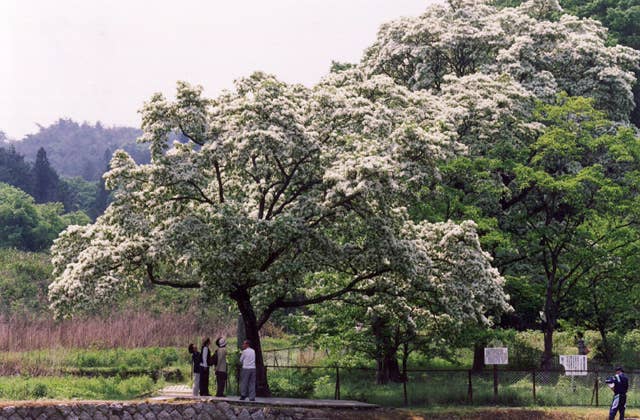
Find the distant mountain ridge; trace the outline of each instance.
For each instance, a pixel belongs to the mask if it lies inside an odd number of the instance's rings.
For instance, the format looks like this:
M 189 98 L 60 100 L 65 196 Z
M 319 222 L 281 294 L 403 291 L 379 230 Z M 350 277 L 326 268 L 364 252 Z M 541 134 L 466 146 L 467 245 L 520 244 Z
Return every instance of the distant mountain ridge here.
M 25 156 L 26 161 L 34 162 L 39 148 L 44 147 L 51 166 L 61 175 L 67 177 L 81 177 L 88 181 L 98 181 L 104 172 L 112 153 L 117 149 L 124 149 L 139 163 L 148 163 L 150 159 L 148 147 L 136 143 L 136 139 L 142 134 L 141 130 L 131 127 L 104 127 L 99 121 L 94 125 L 86 123 L 80 124 L 70 119 L 60 119 L 48 127 L 41 127 L 38 133 L 28 135 L 20 141 L 10 141 L 4 136 L 0 136 L 0 147 L 14 147 L 17 152 Z

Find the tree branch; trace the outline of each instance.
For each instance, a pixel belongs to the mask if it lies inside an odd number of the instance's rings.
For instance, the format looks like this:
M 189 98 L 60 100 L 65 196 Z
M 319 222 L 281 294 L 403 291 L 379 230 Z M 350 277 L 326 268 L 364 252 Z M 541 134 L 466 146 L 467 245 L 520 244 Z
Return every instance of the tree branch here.
M 356 277 L 344 287 L 331 293 L 310 298 L 304 298 L 286 301 L 282 296 L 273 301 L 263 312 L 258 321 L 258 328 L 264 325 L 274 311 L 280 308 L 289 308 L 305 306 L 319 303 L 336 298 L 354 289 L 357 284 L 365 280 L 376 277 L 390 271 L 390 269 L 386 268 L 364 275 Z
M 161 280 L 156 278 L 153 272 L 153 266 L 147 262 L 146 269 L 149 280 L 152 284 L 163 286 L 167 286 L 177 288 L 184 288 L 182 289 L 191 288 L 200 288 L 202 284 L 198 283 L 183 283 Z
M 220 203 L 224 203 L 224 194 L 223 185 L 222 181 L 220 168 L 217 160 L 213 160 L 215 161 L 213 162 L 216 174 L 216 179 L 218 184 L 219 194 L 219 199 Z
M 188 134 L 186 132 L 182 125 L 179 123 L 178 122 L 178 126 L 182 134 L 190 140 L 195 143 L 201 146 L 204 145 L 204 141 L 196 140 L 195 138 Z
M 215 204 L 203 191 L 194 181 L 188 181 L 187 183 L 195 188 L 203 199 L 206 202 L 212 205 L 216 205 Z

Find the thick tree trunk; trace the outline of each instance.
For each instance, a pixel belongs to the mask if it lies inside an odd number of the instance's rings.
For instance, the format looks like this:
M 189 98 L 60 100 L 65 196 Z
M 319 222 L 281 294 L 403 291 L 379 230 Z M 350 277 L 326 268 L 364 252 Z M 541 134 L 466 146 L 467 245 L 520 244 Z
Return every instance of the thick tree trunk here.
M 541 368 L 545 370 L 549 370 L 553 368 L 553 344 L 554 322 L 553 320 L 548 318 L 544 325 L 544 350 L 542 356 L 541 364 Z
M 251 345 L 255 352 L 256 362 L 256 395 L 262 397 L 269 397 L 271 396 L 268 384 L 265 365 L 262 352 L 260 339 L 256 316 L 251 303 L 248 292 L 244 288 L 233 293 L 232 297 L 236 302 L 243 319 L 246 338 L 251 342 Z
M 601 347 L 601 354 L 607 363 L 611 363 L 613 357 L 613 351 L 610 347 L 610 345 L 607 338 L 606 329 L 603 325 L 599 325 L 598 329 L 600 333 L 602 340 L 600 347 Z
M 386 352 L 377 362 L 377 371 L 376 380 L 377 384 L 386 384 L 390 382 L 397 382 L 395 383 L 403 382 L 403 377 L 397 358 L 397 350 L 392 352 Z
M 385 384 L 391 382 L 403 382 L 403 377 L 399 365 L 397 355 L 397 344 L 393 343 L 392 335 L 389 330 L 386 320 L 380 317 L 375 317 L 372 323 L 372 330 L 376 339 L 376 355 L 377 367 L 376 380 L 377 384 Z
M 474 342 L 474 356 L 472 368 L 472 371 L 477 372 L 481 371 L 485 368 L 484 357 L 484 349 L 486 344 L 483 342 Z

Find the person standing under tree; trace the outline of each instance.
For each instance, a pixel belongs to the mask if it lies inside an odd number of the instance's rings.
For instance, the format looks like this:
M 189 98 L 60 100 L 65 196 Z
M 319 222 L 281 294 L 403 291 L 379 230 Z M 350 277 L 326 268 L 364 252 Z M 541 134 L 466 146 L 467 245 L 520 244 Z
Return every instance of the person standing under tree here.
M 242 345 L 242 352 L 240 357 L 240 361 L 242 365 L 240 391 L 241 395 L 240 400 L 245 400 L 248 396 L 250 401 L 255 401 L 256 389 L 256 375 L 255 352 L 251 347 L 251 343 L 249 340 L 245 340 Z
M 206 337 L 203 341 L 201 352 L 201 360 L 200 367 L 201 365 L 200 380 L 200 396 L 210 396 L 209 389 L 209 369 L 211 357 L 210 350 L 209 351 L 210 339 Z
M 589 350 L 585 343 L 583 335 L 580 331 L 577 335 L 577 340 L 578 354 L 581 355 L 587 355 L 589 352 Z
M 215 370 L 216 382 L 217 388 L 216 393 L 216 397 L 225 397 L 224 392 L 227 379 L 226 342 L 225 338 L 221 337 L 216 340 L 216 344 L 218 348 L 214 354 L 213 361 L 216 367 Z
M 188 351 L 191 355 L 192 359 L 193 386 L 192 390 L 193 392 L 193 396 L 198 396 L 200 387 L 201 355 L 196 349 L 195 345 L 191 343 L 188 347 Z
M 612 377 L 608 378 L 605 382 L 612 388 L 614 395 L 611 405 L 609 415 L 609 420 L 614 420 L 617 412 L 620 411 L 620 420 L 624 420 L 624 416 L 626 405 L 627 394 L 629 383 L 622 367 L 615 367 L 616 374 Z

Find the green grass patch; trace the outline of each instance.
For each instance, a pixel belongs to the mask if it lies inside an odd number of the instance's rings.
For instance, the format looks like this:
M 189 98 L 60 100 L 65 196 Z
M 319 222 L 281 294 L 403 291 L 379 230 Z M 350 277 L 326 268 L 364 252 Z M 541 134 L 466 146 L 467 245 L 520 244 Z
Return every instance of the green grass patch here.
M 447 407 L 440 406 L 427 408 L 414 407 L 399 411 L 403 413 L 408 413 L 409 418 L 418 418 L 439 419 L 456 420 L 460 419 L 475 420 L 505 420 L 509 419 L 518 420 L 532 419 L 539 420 L 547 419 L 558 420 L 599 420 L 608 418 L 608 408 L 586 407 L 538 407 L 518 408 L 496 407 Z M 640 417 L 640 410 L 636 409 L 627 409 L 625 416 L 628 418 L 635 418 Z
M 140 376 L 123 379 L 118 377 L 102 377 L 90 378 L 70 376 L 63 377 L 0 377 L 0 400 L 25 400 L 48 399 L 85 399 L 108 400 L 125 400 L 132 399 L 146 395 L 155 391 L 164 385 L 163 381 L 155 382 L 148 376 Z

